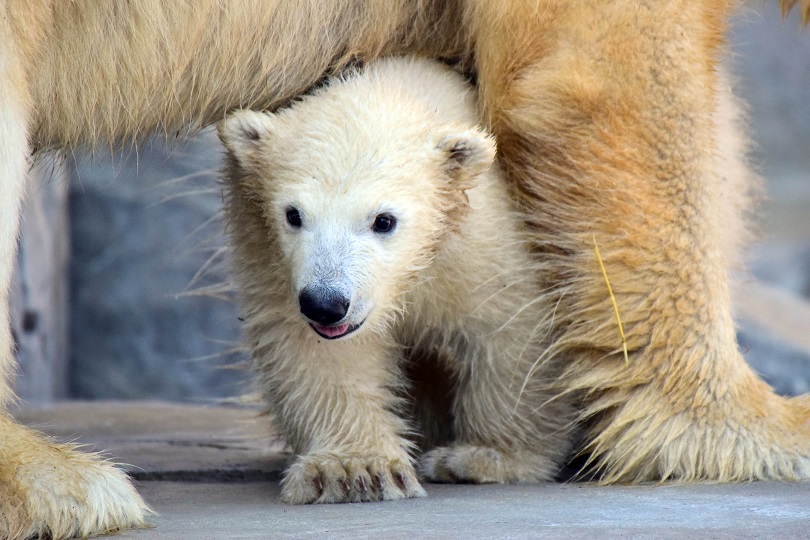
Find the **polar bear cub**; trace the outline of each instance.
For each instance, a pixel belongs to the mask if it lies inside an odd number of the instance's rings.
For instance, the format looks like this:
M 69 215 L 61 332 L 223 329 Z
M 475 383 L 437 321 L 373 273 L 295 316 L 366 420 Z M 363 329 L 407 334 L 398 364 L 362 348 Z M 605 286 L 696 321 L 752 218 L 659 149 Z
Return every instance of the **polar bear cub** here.
M 275 114 L 238 111 L 220 124 L 219 134 L 229 152 L 224 177 L 226 209 L 233 246 L 234 276 L 241 295 L 250 350 L 260 387 L 296 456 L 283 481 L 282 499 L 290 503 L 371 501 L 423 496 L 414 465 L 419 420 L 438 427 L 440 445 L 421 456 L 421 474 L 433 481 L 503 482 L 542 481 L 553 477 L 569 451 L 569 406 L 553 391 L 554 368 L 545 359 L 550 336 L 541 335 L 554 311 L 540 292 L 523 236 L 522 226 L 495 161 L 495 142 L 477 124 L 474 89 L 461 76 L 439 63 L 394 57 L 329 81 L 323 88 Z M 431 409 L 421 386 L 428 386 L 448 404 Z M 409 366 L 421 361 L 421 381 L 409 376 Z M 450 418 L 443 426 L 435 418 Z

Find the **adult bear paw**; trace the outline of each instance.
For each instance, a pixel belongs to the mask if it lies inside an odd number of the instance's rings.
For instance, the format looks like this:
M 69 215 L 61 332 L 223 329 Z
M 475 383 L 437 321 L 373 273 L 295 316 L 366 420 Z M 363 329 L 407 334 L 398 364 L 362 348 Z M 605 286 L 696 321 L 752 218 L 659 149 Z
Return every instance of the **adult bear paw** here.
M 17 540 L 35 537 L 58 539 L 93 536 L 147 525 L 145 519 L 152 512 L 135 490 L 125 473 L 99 456 L 78 451 L 73 446 L 54 443 L 0 414 L 0 538 Z
M 451 446 L 436 448 L 424 454 L 420 461 L 421 474 L 429 481 L 444 483 L 506 483 L 547 481 L 553 478 L 555 468 L 551 459 L 544 456 L 523 451 L 519 452 L 507 452 L 491 447 L 459 444 Z
M 282 501 L 289 504 L 364 502 L 410 498 L 427 496 L 419 483 L 412 465 L 405 459 L 370 456 L 348 456 L 344 457 L 326 456 L 299 456 L 289 469 L 283 482 Z

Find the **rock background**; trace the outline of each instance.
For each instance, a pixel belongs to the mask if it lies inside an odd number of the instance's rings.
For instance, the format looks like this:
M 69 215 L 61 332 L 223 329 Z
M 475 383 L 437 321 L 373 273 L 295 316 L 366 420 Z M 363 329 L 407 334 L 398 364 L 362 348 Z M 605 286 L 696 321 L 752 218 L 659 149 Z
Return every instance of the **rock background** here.
M 93 159 L 80 155 L 69 158 L 71 231 L 69 381 L 67 394 L 76 398 L 148 399 L 155 398 L 176 401 L 204 401 L 238 394 L 245 390 L 246 373 L 222 368 L 243 358 L 232 350 L 239 343 L 239 324 L 234 304 L 214 295 L 226 276 L 220 265 L 206 263 L 217 255 L 224 239 L 216 216 L 221 202 L 215 176 L 222 151 L 210 131 L 193 140 L 170 147 L 157 143 L 110 157 L 103 149 Z M 810 391 L 810 188 L 810 30 L 802 31 L 795 13 L 787 22 L 780 18 L 776 0 L 750 4 L 730 34 L 733 72 L 738 75 L 737 92 L 749 103 L 755 161 L 766 179 L 770 199 L 762 204 L 762 239 L 750 249 L 751 272 L 737 292 L 740 345 L 747 359 L 779 392 L 792 394 Z M 31 387 L 24 367 L 19 388 Z M 36 393 L 22 396 L 36 402 Z
M 730 33 L 732 70 L 737 76 L 735 91 L 748 103 L 750 132 L 755 144 L 752 153 L 753 161 L 764 178 L 767 195 L 761 206 L 759 241 L 749 249 L 749 277 L 744 279 L 736 291 L 740 347 L 749 363 L 781 393 L 794 394 L 810 391 L 810 98 L 810 29 L 802 29 L 797 12 L 786 20 L 781 18 L 777 1 L 750 2 Z
M 72 396 L 84 399 L 121 399 L 156 398 L 180 401 L 195 401 L 234 395 L 243 391 L 244 372 L 223 368 L 239 360 L 239 356 L 228 352 L 239 345 L 240 329 L 236 306 L 221 295 L 219 289 L 227 275 L 221 251 L 225 242 L 218 214 L 222 197 L 215 177 L 223 150 L 210 130 L 195 139 L 173 146 L 157 142 L 113 156 L 79 157 L 73 161 L 73 180 L 70 193 L 73 247 L 71 257 L 71 312 L 70 387 Z

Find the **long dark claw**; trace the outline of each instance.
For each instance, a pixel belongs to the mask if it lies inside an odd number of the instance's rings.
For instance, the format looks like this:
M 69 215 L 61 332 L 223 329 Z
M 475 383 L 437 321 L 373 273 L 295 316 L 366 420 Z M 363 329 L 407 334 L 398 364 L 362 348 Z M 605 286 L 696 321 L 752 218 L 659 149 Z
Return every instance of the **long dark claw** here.
M 378 473 L 373 476 L 372 481 L 372 487 L 375 491 L 379 493 L 383 490 L 385 482 L 381 474 Z
M 395 482 L 400 489 L 404 491 L 407 489 L 407 483 L 408 485 L 407 478 L 401 473 L 394 473 L 393 477 L 394 477 Z
M 320 476 L 316 476 L 313 480 L 313 483 L 319 498 L 323 493 L 323 482 Z

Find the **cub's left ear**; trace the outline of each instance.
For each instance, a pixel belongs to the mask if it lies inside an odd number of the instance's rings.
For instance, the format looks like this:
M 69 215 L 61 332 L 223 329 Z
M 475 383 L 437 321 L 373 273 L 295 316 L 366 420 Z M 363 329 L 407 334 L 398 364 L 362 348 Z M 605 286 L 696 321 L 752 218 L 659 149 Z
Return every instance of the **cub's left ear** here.
M 480 130 L 469 130 L 458 132 L 452 132 L 440 137 L 437 143 L 437 149 L 443 153 L 444 157 L 443 167 L 448 175 L 454 179 L 476 177 L 492 164 L 495 158 L 496 148 L 494 138 Z
M 217 129 L 219 137 L 223 144 L 239 163 L 243 164 L 254 160 L 261 147 L 266 145 L 274 130 L 274 118 L 272 114 L 247 110 L 239 110 L 231 114 L 218 124 Z

